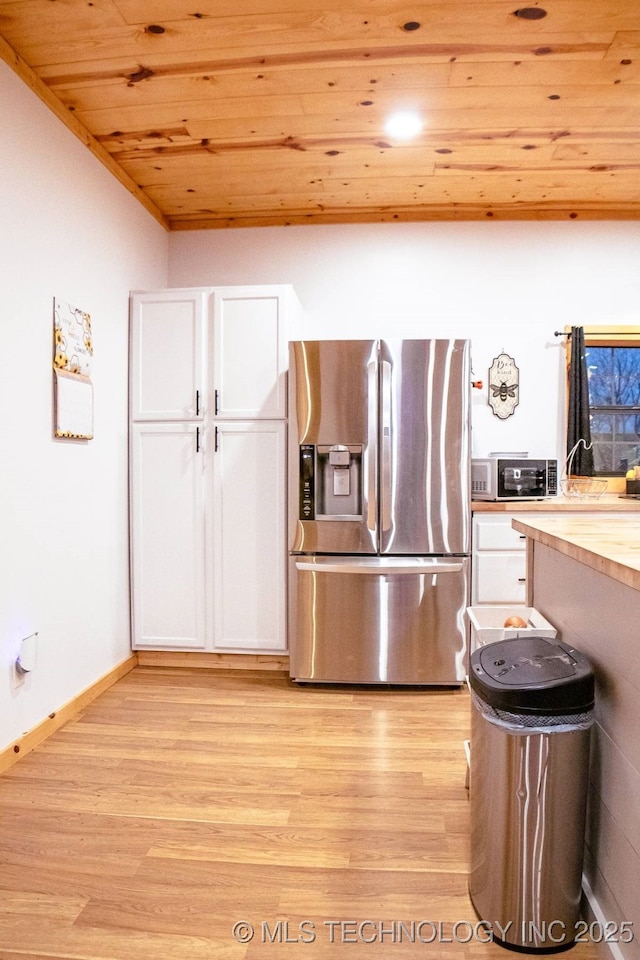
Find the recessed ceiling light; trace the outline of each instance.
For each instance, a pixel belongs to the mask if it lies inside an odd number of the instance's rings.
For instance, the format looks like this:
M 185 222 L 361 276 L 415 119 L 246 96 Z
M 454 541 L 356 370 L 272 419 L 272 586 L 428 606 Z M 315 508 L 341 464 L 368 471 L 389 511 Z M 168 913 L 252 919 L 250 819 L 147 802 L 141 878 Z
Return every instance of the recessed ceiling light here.
M 416 113 L 406 112 L 400 112 L 390 116 L 385 124 L 385 131 L 390 137 L 403 140 L 409 140 L 417 136 L 423 130 L 423 123 L 420 117 Z

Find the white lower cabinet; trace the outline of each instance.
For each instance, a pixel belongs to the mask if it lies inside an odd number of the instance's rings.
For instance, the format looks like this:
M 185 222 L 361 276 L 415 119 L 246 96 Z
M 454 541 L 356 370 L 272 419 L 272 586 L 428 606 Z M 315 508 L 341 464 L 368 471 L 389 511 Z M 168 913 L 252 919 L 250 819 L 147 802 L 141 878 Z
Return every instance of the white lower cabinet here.
M 232 652 L 286 651 L 286 579 L 285 508 L 286 480 L 285 476 L 286 424 L 281 421 L 253 421 L 243 422 L 216 422 L 213 480 L 213 603 L 214 649 Z
M 526 587 L 526 539 L 512 528 L 513 514 L 479 514 L 473 515 L 472 538 L 473 545 L 472 564 L 472 605 L 483 604 L 501 604 L 505 603 L 524 604 Z
M 131 518 L 132 628 L 134 648 L 203 650 L 207 642 L 205 587 L 206 582 L 204 513 L 206 482 L 201 425 L 186 422 L 156 423 L 132 423 L 131 432 Z
M 512 528 L 513 517 L 524 519 L 533 516 L 539 519 L 566 516 L 566 512 L 556 509 L 552 511 L 540 511 L 509 513 L 485 513 L 478 511 L 473 514 L 472 529 L 472 577 L 471 604 L 524 604 L 526 597 L 526 537 Z M 603 517 L 603 513 L 593 513 L 587 509 L 573 514 L 583 519 L 595 516 Z
M 282 652 L 287 650 L 286 613 L 285 475 L 286 429 L 285 421 L 222 421 L 204 426 L 188 422 L 131 424 L 131 543 L 133 648 L 248 653 Z

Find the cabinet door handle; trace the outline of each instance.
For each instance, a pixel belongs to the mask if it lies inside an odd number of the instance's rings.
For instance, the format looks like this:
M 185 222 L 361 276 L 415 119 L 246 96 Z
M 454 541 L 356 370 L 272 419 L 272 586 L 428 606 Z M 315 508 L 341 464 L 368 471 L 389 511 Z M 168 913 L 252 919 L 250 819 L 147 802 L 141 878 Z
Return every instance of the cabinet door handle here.
M 214 452 L 218 452 L 219 446 L 219 433 L 217 425 L 215 428 L 214 439 Z
M 214 394 L 214 415 L 218 416 L 219 410 L 219 393 L 218 389 L 215 389 Z
M 196 416 L 200 416 L 200 391 L 196 389 Z
M 520 577 L 522 578 L 518 578 L 518 582 L 522 583 L 526 583 L 526 578 L 524 577 Z
M 198 426 L 196 429 L 196 453 L 200 453 L 200 429 Z

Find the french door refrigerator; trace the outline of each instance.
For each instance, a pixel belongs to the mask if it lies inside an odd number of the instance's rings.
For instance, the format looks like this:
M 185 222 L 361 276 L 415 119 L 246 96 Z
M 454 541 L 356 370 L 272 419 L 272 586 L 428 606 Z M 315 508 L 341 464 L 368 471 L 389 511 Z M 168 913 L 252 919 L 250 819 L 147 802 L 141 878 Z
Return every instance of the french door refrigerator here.
M 297 681 L 442 685 L 462 683 L 466 674 L 467 642 L 466 607 L 469 601 L 470 529 L 470 341 L 438 340 L 298 341 L 290 343 L 289 393 L 289 608 L 290 676 Z

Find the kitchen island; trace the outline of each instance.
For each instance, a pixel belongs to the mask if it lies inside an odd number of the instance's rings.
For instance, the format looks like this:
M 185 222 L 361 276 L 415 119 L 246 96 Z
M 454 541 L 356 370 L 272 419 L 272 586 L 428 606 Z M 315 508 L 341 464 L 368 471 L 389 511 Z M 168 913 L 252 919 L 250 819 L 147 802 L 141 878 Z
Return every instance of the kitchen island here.
M 617 955 L 629 960 L 640 960 L 640 730 L 640 650 L 638 644 L 638 626 L 640 622 L 640 515 L 631 511 L 624 515 L 583 518 L 579 516 L 513 518 L 513 527 L 527 538 L 527 601 L 557 628 L 560 638 L 590 657 L 596 676 L 596 707 L 592 741 L 585 867 L 585 890 L 596 919 L 610 922 L 614 935 L 624 922 L 633 923 L 634 937 L 632 943 L 616 942 Z

